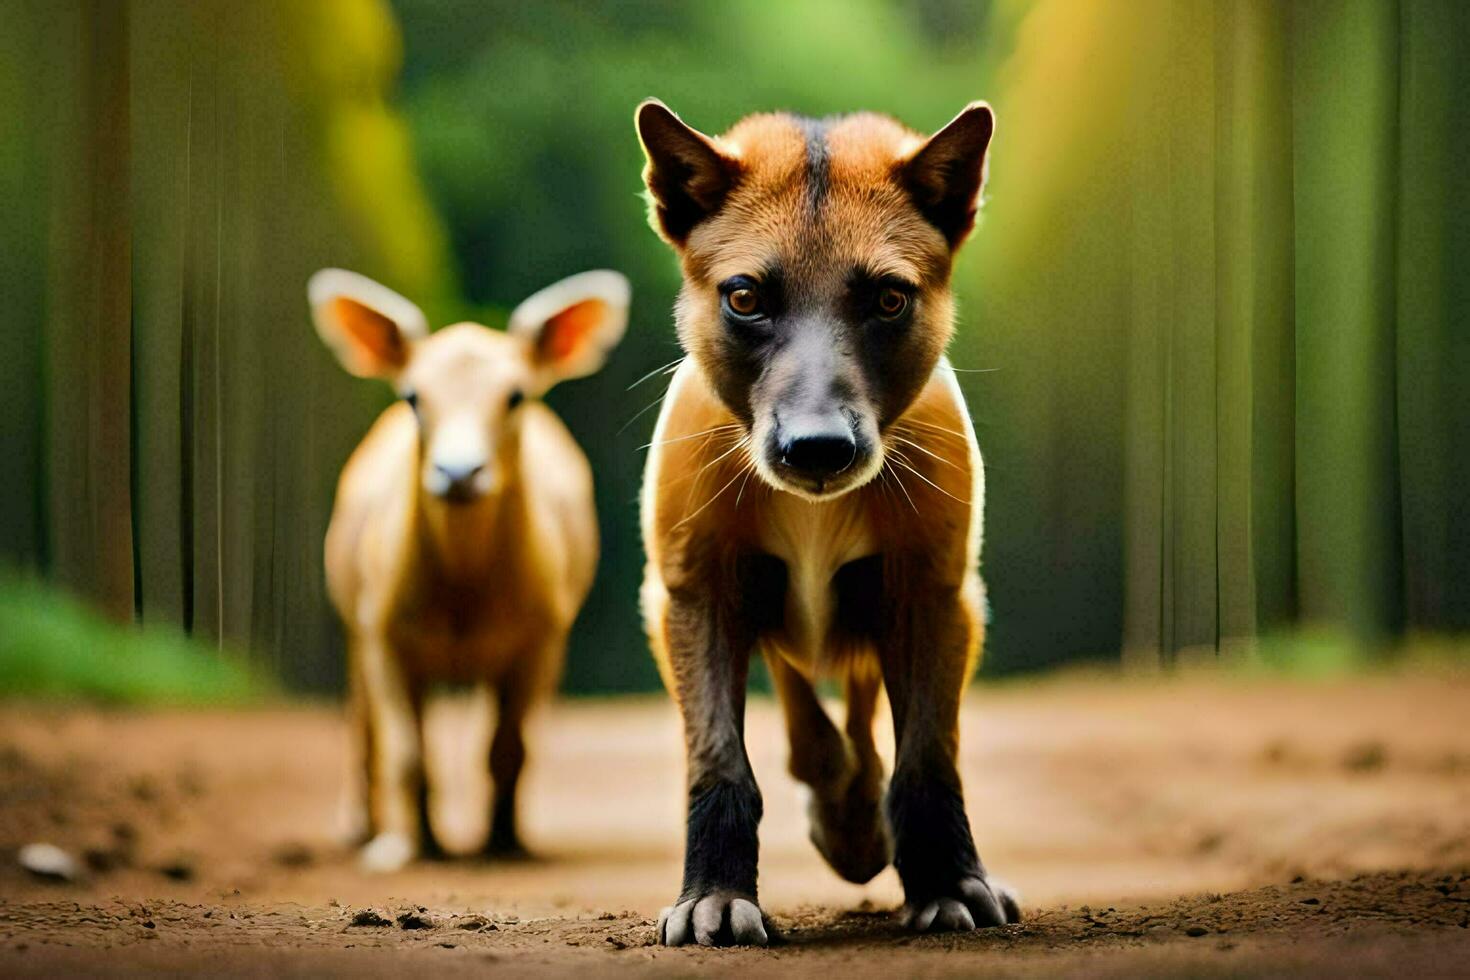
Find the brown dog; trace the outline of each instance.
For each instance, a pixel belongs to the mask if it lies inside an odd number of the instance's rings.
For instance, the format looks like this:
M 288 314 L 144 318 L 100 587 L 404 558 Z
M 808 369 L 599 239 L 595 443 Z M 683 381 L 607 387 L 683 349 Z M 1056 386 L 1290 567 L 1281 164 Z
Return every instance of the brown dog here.
M 636 110 L 653 225 L 680 257 L 685 280 L 676 307 L 677 332 L 687 352 L 664 401 L 645 475 L 642 519 L 648 558 L 642 605 L 655 656 L 684 718 L 688 769 L 688 821 L 683 889 L 659 922 L 661 943 L 765 943 L 768 935 L 756 899 L 760 797 L 742 741 L 748 656 L 761 649 L 785 710 L 792 774 L 811 789 L 811 840 L 840 876 L 863 883 L 893 861 L 905 887 L 908 921 L 916 930 L 966 929 L 1018 920 L 1016 897 L 988 880 L 973 843 L 956 766 L 959 702 L 981 648 L 984 601 L 978 570 L 983 486 L 981 459 L 965 405 L 943 353 L 952 333 L 952 255 L 973 226 L 993 125 L 990 107 L 976 102 L 928 140 L 890 119 L 866 114 L 817 121 L 785 115 L 755 115 L 714 139 L 685 126 L 664 104 L 650 99 Z M 884 813 L 883 771 L 871 735 L 880 684 L 891 701 L 898 753 Z M 844 733 L 831 723 L 812 687 L 823 674 L 842 678 L 849 703 Z

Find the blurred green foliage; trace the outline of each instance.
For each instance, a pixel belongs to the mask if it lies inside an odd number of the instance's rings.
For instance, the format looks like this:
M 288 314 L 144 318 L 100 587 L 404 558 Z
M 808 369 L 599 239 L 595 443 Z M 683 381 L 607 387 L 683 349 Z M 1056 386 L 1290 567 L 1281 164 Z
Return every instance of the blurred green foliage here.
M 646 225 L 632 107 L 656 94 L 696 127 L 717 133 L 751 110 L 882 111 L 929 132 L 974 98 L 989 98 L 999 115 L 985 213 L 955 272 L 961 324 L 952 352 L 988 464 L 985 574 L 994 611 L 984 669 L 995 675 L 1090 658 L 1156 663 L 1305 629 L 1340 641 L 1262 644 L 1261 658 L 1316 660 L 1310 649 L 1380 650 L 1404 632 L 1470 632 L 1470 107 L 1470 6 L 1450 0 L 856 0 L 574 3 L 569 0 L 262 0 L 19 0 L 0 35 L 0 190 L 13 205 L 0 234 L 0 275 L 10 316 L 0 340 L 0 434 L 15 474 L 0 484 L 0 552 L 110 610 L 248 651 L 296 688 L 340 684 L 342 647 L 322 587 L 320 548 L 336 472 L 391 392 L 343 375 L 310 332 L 302 291 L 307 274 L 324 264 L 358 268 L 414 298 L 437 324 L 470 317 L 493 324 L 532 290 L 585 267 L 617 267 L 634 281 L 633 323 L 606 371 L 550 393 L 595 465 L 604 547 L 599 579 L 573 639 L 566 686 L 577 692 L 656 687 L 638 619 L 637 487 L 662 377 L 638 380 L 678 356 L 669 312 L 680 280 L 674 258 Z
M 69 598 L 31 577 L 0 569 L 0 696 L 32 699 L 81 698 L 105 704 L 234 705 L 257 701 L 271 693 L 273 684 L 239 657 L 221 652 L 173 627 L 118 625 L 77 599 Z

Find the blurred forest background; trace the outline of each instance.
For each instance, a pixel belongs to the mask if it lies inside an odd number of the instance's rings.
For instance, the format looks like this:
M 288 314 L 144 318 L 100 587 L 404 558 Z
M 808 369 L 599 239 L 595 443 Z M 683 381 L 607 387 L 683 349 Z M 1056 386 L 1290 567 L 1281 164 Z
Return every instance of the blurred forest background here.
M 999 115 L 985 217 L 956 269 L 962 320 L 951 354 L 970 402 L 990 473 L 984 566 L 995 616 L 984 670 L 997 675 L 1087 658 L 1166 664 L 1180 654 L 1312 629 L 1371 651 L 1410 634 L 1470 631 L 1470 21 L 1470 5 L 1452 0 L 740 0 L 715 3 L 442 0 L 0 0 L 0 279 L 5 313 L 0 332 L 0 559 L 0 690 L 22 690 L 40 665 L 84 658 L 50 679 L 60 689 L 97 675 L 85 657 L 109 635 L 94 615 L 197 641 L 169 661 L 188 685 L 189 659 L 233 648 L 295 690 L 339 686 L 342 644 L 324 596 L 320 548 L 338 469 L 391 392 L 343 374 L 309 328 L 303 284 L 322 265 L 358 268 L 417 300 L 437 324 L 468 317 L 495 324 L 531 290 L 585 267 L 620 268 L 635 282 L 629 336 L 603 373 L 550 396 L 594 461 L 605 542 L 600 578 L 574 637 L 566 688 L 576 692 L 650 689 L 658 684 L 637 623 L 636 487 L 662 379 L 633 383 L 678 356 L 670 320 L 678 269 L 644 221 L 632 107 L 656 94 L 698 128 L 717 133 L 751 110 L 781 108 L 817 115 L 872 108 L 930 132 L 972 98 L 989 98 Z

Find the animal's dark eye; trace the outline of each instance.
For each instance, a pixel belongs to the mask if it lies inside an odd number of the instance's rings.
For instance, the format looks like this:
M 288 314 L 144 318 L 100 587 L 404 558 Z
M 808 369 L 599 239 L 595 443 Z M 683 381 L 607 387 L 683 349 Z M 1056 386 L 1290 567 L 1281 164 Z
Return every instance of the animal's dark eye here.
M 751 316 L 757 313 L 760 307 L 759 298 L 753 289 L 742 288 L 729 293 L 728 302 L 732 311 L 741 316 Z
M 745 276 L 737 276 L 721 284 L 722 300 L 726 314 L 738 320 L 757 320 L 764 314 L 761 294 L 757 283 Z
M 908 295 L 900 289 L 890 286 L 880 289 L 876 299 L 876 308 L 879 316 L 888 320 L 894 320 L 901 316 L 907 309 L 910 301 Z
M 402 394 L 402 398 L 416 414 L 418 410 L 418 397 L 416 392 L 409 391 Z
M 507 406 L 508 410 L 513 410 L 523 403 L 525 397 L 523 391 L 518 389 L 511 392 L 507 400 Z

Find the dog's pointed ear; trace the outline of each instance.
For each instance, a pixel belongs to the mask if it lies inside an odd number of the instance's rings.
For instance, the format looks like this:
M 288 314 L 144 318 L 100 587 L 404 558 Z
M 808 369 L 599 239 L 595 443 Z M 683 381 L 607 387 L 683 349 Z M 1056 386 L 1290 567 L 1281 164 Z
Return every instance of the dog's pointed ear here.
M 359 377 L 393 380 L 408 362 L 413 342 L 428 335 L 426 317 L 415 304 L 388 288 L 364 276 L 346 270 L 329 268 L 318 271 L 308 281 L 308 297 L 317 333 L 346 370 Z
M 985 181 L 989 146 L 994 130 L 994 114 L 986 102 L 972 102 L 950 122 L 926 141 L 901 164 L 903 180 L 919 209 L 945 236 L 952 248 L 957 247 L 971 230 Z
M 658 99 L 646 99 L 635 110 L 635 124 L 647 161 L 642 175 L 648 191 L 651 226 L 673 245 L 682 245 L 692 228 L 720 208 L 738 172 L 738 162 L 719 148 L 711 138 L 686 125 Z

